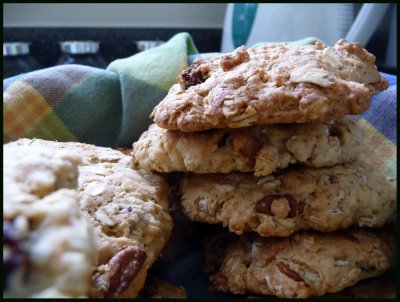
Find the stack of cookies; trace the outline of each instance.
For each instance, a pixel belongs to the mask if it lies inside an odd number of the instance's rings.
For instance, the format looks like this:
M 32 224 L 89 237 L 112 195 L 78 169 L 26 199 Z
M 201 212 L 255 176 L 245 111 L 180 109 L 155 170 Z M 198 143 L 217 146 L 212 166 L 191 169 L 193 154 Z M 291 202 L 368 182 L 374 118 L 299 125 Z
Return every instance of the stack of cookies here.
M 301 47 L 281 44 L 273 44 L 251 49 L 240 47 L 233 52 L 214 59 L 196 61 L 180 75 L 166 97 L 153 111 L 154 123 L 133 145 L 133 156 L 137 165 L 144 169 L 162 172 L 184 172 L 181 184 L 181 204 L 185 213 L 191 220 L 211 224 L 221 224 L 229 230 L 228 234 L 217 234 L 207 242 L 206 268 L 214 289 L 238 294 L 249 293 L 290 298 L 317 296 L 337 292 L 364 279 L 380 275 L 390 268 L 393 258 L 393 243 L 390 236 L 378 229 L 394 219 L 396 205 L 395 185 L 363 162 L 356 160 L 362 149 L 363 133 L 359 126 L 345 116 L 363 113 L 368 109 L 373 94 L 387 88 L 387 81 L 380 76 L 374 63 L 375 57 L 356 43 L 339 40 L 332 48 L 320 43 Z

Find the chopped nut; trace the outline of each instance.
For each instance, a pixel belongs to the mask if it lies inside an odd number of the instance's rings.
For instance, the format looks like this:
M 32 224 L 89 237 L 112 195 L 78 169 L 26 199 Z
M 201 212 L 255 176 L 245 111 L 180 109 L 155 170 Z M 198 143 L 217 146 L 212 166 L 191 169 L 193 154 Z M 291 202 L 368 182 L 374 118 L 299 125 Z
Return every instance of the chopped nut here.
M 326 46 L 325 44 L 319 41 L 318 40 L 315 44 L 315 48 L 318 50 L 321 50 L 325 48 Z
M 247 61 L 251 58 L 250 57 L 245 46 L 241 46 L 233 52 L 233 53 L 222 56 L 220 63 L 221 68 L 225 71 L 229 70 L 243 62 Z
M 111 272 L 110 284 L 108 292 L 106 296 L 108 297 L 112 297 L 126 290 L 129 286 L 132 280 L 134 279 L 147 256 L 144 250 L 139 247 L 133 246 L 129 246 L 116 254 L 112 257 L 108 264 Z
M 254 158 L 262 147 L 262 143 L 255 137 L 250 135 L 238 134 L 232 136 L 232 143 L 235 150 L 239 151 L 239 152 L 242 156 L 250 158 Z
M 283 199 L 287 200 L 288 203 L 290 207 L 290 211 L 288 212 L 286 217 L 278 217 L 281 218 L 293 218 L 300 214 L 303 214 L 305 205 L 302 201 L 298 201 L 290 195 L 286 194 L 288 195 L 272 195 L 266 196 L 262 199 L 257 202 L 255 206 L 255 211 L 260 213 L 267 214 L 271 216 L 275 216 L 274 211 L 272 211 L 271 207 L 272 203 L 276 200 Z
M 259 213 L 266 214 L 272 216 L 274 216 L 273 211 L 272 213 L 271 206 L 272 202 L 276 199 L 276 196 L 274 195 L 270 196 L 266 196 L 262 199 L 258 201 L 255 205 L 255 211 Z
M 292 279 L 297 282 L 304 282 L 304 280 L 298 273 L 293 270 L 290 269 L 287 265 L 282 262 L 278 262 L 276 265 L 281 273 L 285 274 L 288 278 Z
M 285 197 L 288 201 L 291 209 L 288 215 L 288 218 L 292 218 L 297 216 L 298 215 L 303 213 L 305 204 L 301 201 L 298 201 L 291 196 L 289 195 L 285 195 Z

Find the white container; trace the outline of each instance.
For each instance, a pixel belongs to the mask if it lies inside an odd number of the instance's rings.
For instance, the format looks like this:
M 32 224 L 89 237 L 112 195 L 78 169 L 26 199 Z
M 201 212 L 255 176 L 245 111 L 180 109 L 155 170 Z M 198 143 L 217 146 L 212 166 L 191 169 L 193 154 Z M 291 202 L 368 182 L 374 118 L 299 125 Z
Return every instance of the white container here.
M 250 46 L 260 42 L 281 42 L 297 40 L 307 37 L 315 37 L 332 46 L 339 39 L 345 37 L 353 22 L 354 8 L 353 3 L 323 4 L 325 3 L 303 4 L 267 4 L 258 4 L 253 22 L 247 37 L 243 37 L 242 44 Z M 246 10 L 245 4 L 228 4 L 224 25 L 222 45 L 222 52 L 229 52 L 241 45 L 234 45 L 233 33 L 232 29 L 241 27 L 232 23 L 234 22 L 243 22 L 252 23 L 248 18 L 252 18 L 250 10 Z M 234 13 L 234 5 L 242 5 L 241 10 L 236 7 L 236 16 Z
M 390 28 L 388 45 L 387 50 L 385 63 L 386 67 L 393 68 L 397 68 L 397 4 L 392 4 L 393 7 L 391 15 L 391 23 Z

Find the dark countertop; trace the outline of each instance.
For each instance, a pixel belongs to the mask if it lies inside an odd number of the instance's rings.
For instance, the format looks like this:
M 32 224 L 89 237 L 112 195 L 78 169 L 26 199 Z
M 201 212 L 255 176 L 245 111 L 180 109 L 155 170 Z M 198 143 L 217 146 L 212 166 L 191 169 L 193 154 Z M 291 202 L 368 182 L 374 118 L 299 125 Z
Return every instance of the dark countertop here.
M 128 57 L 136 53 L 137 51 L 134 41 L 143 40 L 160 40 L 167 41 L 176 34 L 182 32 L 188 32 L 192 37 L 196 46 L 200 52 L 220 52 L 222 36 L 222 29 L 211 29 L 207 28 L 199 29 L 175 28 L 35 28 L 14 28 L 8 27 L 3 29 L 3 42 L 31 42 L 31 53 L 39 62 L 43 68 L 47 67 L 54 66 L 60 57 L 61 53 L 58 42 L 68 40 L 93 40 L 100 41 L 100 51 L 106 62 L 109 63 L 115 59 Z

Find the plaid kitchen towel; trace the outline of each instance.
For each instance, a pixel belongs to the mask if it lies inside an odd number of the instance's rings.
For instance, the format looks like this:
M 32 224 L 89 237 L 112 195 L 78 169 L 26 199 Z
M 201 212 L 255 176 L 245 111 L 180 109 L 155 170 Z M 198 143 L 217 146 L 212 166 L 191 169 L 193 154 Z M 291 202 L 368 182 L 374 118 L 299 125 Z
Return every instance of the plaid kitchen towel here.
M 176 35 L 163 45 L 124 59 L 113 61 L 106 70 L 78 65 L 66 65 L 53 67 L 17 76 L 3 81 L 3 143 L 22 137 L 64 141 L 79 141 L 97 145 L 114 147 L 121 146 L 130 146 L 148 126 L 151 122 L 149 115 L 156 104 L 165 97 L 180 71 L 188 66 L 188 56 L 198 52 L 190 36 L 186 32 Z
M 362 154 L 360 155 L 360 159 L 372 165 L 383 174 L 389 177 L 396 177 L 397 173 L 397 84 L 397 77 L 389 74 L 381 73 L 389 82 L 389 88 L 373 96 L 372 102 L 368 111 L 359 116 L 353 116 L 352 118 L 357 121 L 364 131 L 366 135 L 363 145 L 364 147 Z
M 155 105 L 163 99 L 179 73 L 196 57 L 198 52 L 190 36 L 186 33 L 179 33 L 163 45 L 111 63 L 106 70 L 78 65 L 65 65 L 48 68 L 3 80 L 3 143 L 23 137 L 63 141 L 78 141 L 108 147 L 130 146 L 148 126 L 153 121 L 148 117 Z M 389 89 L 374 96 L 371 107 L 368 112 L 359 117 L 355 117 L 367 133 L 364 152 L 362 157 L 388 176 L 396 176 L 396 127 L 397 123 L 396 84 L 397 77 L 383 74 L 390 82 Z M 308 38 L 294 42 L 299 45 L 314 43 L 316 39 Z

